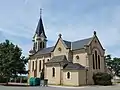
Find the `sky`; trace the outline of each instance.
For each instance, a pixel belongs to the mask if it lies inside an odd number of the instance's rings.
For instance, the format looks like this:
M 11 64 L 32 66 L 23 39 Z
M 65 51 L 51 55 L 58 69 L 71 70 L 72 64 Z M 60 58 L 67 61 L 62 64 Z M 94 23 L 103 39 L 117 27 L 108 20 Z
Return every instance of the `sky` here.
M 42 8 L 42 17 L 46 34 L 48 41 L 48 45 L 46 46 L 54 46 L 58 38 L 58 34 L 60 33 L 62 34 L 62 38 L 69 41 L 73 41 L 91 37 L 92 35 L 93 37 L 93 31 L 95 30 L 99 39 L 103 46 L 106 50 L 106 54 L 110 54 L 114 57 L 120 57 L 120 0 L 0 0 L 0 42 L 2 42 L 6 40 L 4 39 L 8 39 L 15 44 L 19 45 L 19 46 L 23 51 L 23 55 L 28 56 L 28 52 L 32 47 L 32 38 L 35 32 L 39 18 L 40 18 L 40 8 Z

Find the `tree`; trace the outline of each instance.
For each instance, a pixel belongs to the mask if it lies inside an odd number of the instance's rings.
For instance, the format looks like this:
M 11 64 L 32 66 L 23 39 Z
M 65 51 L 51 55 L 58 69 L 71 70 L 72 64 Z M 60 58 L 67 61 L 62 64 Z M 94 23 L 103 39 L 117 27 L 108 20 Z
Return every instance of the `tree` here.
M 111 55 L 106 55 L 108 56 L 105 56 L 106 63 L 108 67 L 112 69 L 114 71 L 114 75 L 116 75 L 120 77 L 120 58 L 114 57 L 116 58 L 113 58 L 112 60 Z
M 8 40 L 4 41 L 6 42 L 0 43 L 0 76 L 7 79 L 6 83 L 8 84 L 8 82 L 10 78 L 11 77 L 15 77 L 19 74 L 22 74 L 26 72 L 25 67 L 26 62 L 27 64 L 27 58 L 23 57 L 22 54 L 22 50 L 16 45 L 15 45 Z
M 105 57 L 106 65 L 110 68 L 112 69 L 112 61 L 113 63 L 111 56 L 112 55 L 106 55 Z

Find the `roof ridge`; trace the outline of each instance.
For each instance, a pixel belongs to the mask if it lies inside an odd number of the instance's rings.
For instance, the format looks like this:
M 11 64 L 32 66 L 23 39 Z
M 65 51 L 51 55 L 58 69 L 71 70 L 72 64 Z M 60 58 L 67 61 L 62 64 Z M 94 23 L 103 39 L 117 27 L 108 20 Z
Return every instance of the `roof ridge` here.
M 63 40 L 64 41 L 72 43 L 71 42 L 71 41 Z
M 49 47 L 44 48 L 40 50 L 38 51 L 40 51 L 44 49 L 54 48 L 53 47 L 55 46 L 51 46 Z

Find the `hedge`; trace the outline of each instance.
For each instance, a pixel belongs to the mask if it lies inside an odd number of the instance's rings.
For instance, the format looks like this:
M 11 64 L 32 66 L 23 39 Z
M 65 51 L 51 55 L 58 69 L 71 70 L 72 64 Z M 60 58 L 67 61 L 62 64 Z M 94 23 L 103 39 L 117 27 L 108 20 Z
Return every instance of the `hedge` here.
M 112 76 L 110 74 L 106 73 L 99 72 L 94 74 L 93 73 L 93 78 L 95 86 L 96 85 L 112 85 L 111 78 L 112 80 Z

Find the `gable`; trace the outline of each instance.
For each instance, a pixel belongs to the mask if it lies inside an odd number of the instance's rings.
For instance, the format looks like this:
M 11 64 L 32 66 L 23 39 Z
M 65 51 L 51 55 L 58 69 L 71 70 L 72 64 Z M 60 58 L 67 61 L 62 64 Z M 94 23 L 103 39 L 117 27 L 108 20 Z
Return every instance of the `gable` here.
M 104 49 L 97 36 L 94 36 L 91 42 L 90 43 L 91 48 L 92 50 L 95 49 L 100 50 L 98 51 L 102 54 L 100 55 L 104 55 Z
M 66 45 L 62 39 L 60 38 L 59 38 L 53 50 L 53 52 L 54 56 L 61 55 L 66 55 L 66 53 L 68 50 Z

